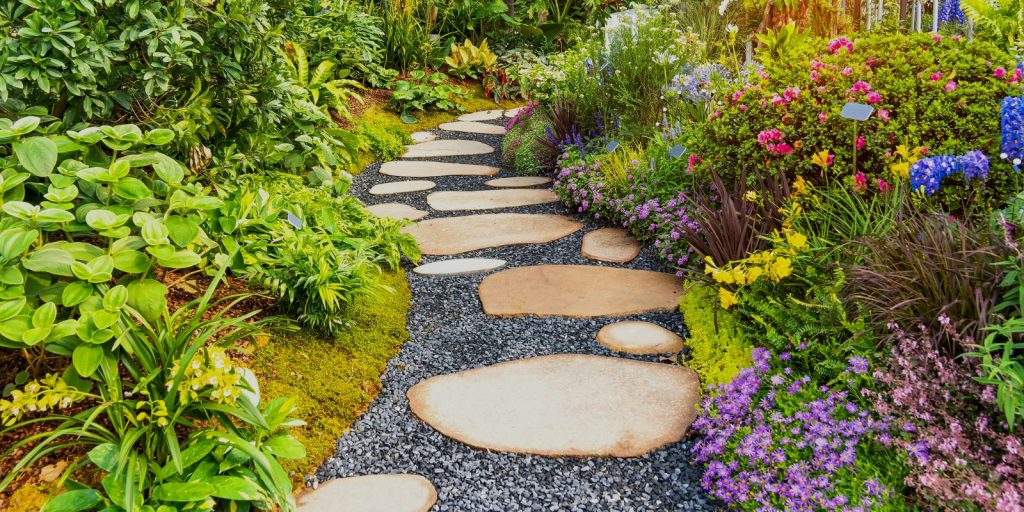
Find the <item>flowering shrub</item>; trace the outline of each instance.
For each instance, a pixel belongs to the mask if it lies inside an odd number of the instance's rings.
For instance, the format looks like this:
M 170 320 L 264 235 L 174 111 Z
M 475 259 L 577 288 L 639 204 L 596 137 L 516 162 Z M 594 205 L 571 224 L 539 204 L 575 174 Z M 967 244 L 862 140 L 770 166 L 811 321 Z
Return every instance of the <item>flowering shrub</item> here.
M 1024 157 L 1024 97 L 1008 97 L 1003 99 L 1001 106 L 1001 137 L 1002 143 L 1000 157 L 1013 165 L 1015 170 L 1020 170 L 1020 166 Z M 1019 68 L 1016 74 L 1020 74 Z
M 721 307 L 727 309 L 739 302 L 734 290 L 757 282 L 760 278 L 765 277 L 776 283 L 792 274 L 792 258 L 808 248 L 806 236 L 789 228 L 784 228 L 782 233 L 775 233 L 771 236 L 773 249 L 753 252 L 745 259 L 733 261 L 723 266 L 716 266 L 712 258 L 705 257 L 705 273 L 711 276 L 713 280 L 721 285 L 719 292 Z
M 931 196 L 938 191 L 943 180 L 955 174 L 962 174 L 968 184 L 974 179 L 987 180 L 990 165 L 987 157 L 981 151 L 971 151 L 960 157 L 952 156 L 940 156 L 925 158 L 911 165 L 909 173 L 911 190 L 922 191 L 927 196 Z

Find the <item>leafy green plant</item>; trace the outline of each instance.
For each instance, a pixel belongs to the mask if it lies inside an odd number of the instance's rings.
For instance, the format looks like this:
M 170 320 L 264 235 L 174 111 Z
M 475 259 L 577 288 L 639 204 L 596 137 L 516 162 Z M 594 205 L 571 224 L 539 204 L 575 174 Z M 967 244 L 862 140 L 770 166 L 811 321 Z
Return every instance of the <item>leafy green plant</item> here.
M 425 66 L 431 63 L 437 45 L 430 37 L 437 15 L 437 9 L 430 3 L 419 0 L 379 0 L 384 22 L 383 27 L 384 34 L 383 43 L 385 65 L 406 73 L 418 66 Z M 370 4 L 376 8 L 376 1 Z
M 989 33 L 993 36 L 995 43 L 1007 50 L 1019 52 L 1024 50 L 1024 0 L 963 0 L 961 6 L 966 16 L 978 27 L 979 31 Z
M 391 99 L 391 103 L 402 115 L 404 120 L 410 119 L 412 110 L 423 111 L 430 109 L 446 111 L 455 110 L 459 111 L 463 109 L 458 100 L 465 98 L 468 94 L 461 87 L 450 85 L 447 77 L 444 73 L 436 72 L 428 76 L 425 72 L 417 70 L 410 73 L 407 79 L 397 81 Z
M 479 46 L 474 45 L 471 40 L 467 39 L 461 45 L 451 44 L 451 55 L 445 59 L 451 75 L 462 78 L 471 78 L 476 79 L 483 75 L 494 71 L 498 57 L 490 50 L 486 39 L 482 40 Z
M 285 44 L 285 61 L 290 71 L 294 82 L 309 98 L 312 103 L 325 111 L 329 107 L 346 119 L 352 119 L 347 104 L 348 99 L 355 99 L 361 103 L 363 98 L 352 89 L 359 89 L 363 86 L 355 81 L 335 76 L 335 64 L 331 61 L 321 61 L 311 73 L 308 59 L 303 48 L 294 42 L 290 41 Z
M 754 35 L 761 46 L 759 50 L 770 58 L 780 58 L 808 43 L 811 36 L 810 31 L 798 28 L 795 22 L 791 21 L 777 29 L 769 29 L 766 33 Z
M 1024 343 L 1019 341 L 1024 333 L 1024 318 L 1014 317 L 1004 322 L 986 327 L 987 333 L 982 343 L 974 346 L 975 351 L 965 353 L 964 356 L 980 359 L 983 376 L 974 378 L 980 383 L 995 386 L 997 392 L 996 399 L 1000 409 L 1003 413 L 1010 431 L 1014 430 L 1019 418 L 1024 417 L 1024 368 L 1019 355 L 1024 348 Z
M 398 159 L 405 151 L 405 145 L 413 143 L 410 136 L 399 128 L 366 123 L 360 123 L 357 127 L 357 131 L 365 141 L 366 147 L 376 159 L 384 162 Z
M 745 341 L 735 312 L 722 309 L 718 306 L 718 293 L 714 288 L 694 283 L 686 292 L 680 302 L 680 310 L 684 318 L 688 331 L 685 343 L 690 350 L 686 364 L 700 375 L 702 384 L 708 387 L 729 383 L 742 368 L 750 365 L 750 345 Z

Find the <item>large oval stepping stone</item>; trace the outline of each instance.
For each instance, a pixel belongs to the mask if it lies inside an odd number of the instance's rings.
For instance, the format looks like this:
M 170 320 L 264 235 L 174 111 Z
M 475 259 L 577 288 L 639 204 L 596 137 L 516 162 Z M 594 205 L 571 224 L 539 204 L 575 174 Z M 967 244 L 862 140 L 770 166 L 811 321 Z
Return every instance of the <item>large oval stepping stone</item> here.
M 379 184 L 371 188 L 369 192 L 374 195 L 383 195 L 407 193 L 428 190 L 433 188 L 437 185 L 434 182 L 426 180 L 410 180 L 408 181 L 402 181 Z
M 495 179 L 485 182 L 485 185 L 493 187 L 502 188 L 529 187 L 546 184 L 552 182 L 551 178 L 535 176 L 521 176 L 517 177 L 508 177 Z
M 504 127 L 499 125 L 470 121 L 454 121 L 456 122 L 443 123 L 439 125 L 440 129 L 448 131 L 490 135 L 503 135 L 507 132 Z
M 427 379 L 408 390 L 411 411 L 418 417 L 445 435 L 470 446 L 491 450 L 552 456 L 597 456 L 636 457 L 681 439 L 696 416 L 695 404 L 699 397 L 699 379 L 693 371 L 679 366 L 581 354 L 562 354 L 529 358 Z
M 366 210 L 379 217 L 384 217 L 399 220 L 410 220 L 414 221 L 419 220 L 427 216 L 429 212 L 423 211 L 402 203 L 385 203 L 367 206 Z
M 485 110 L 462 115 L 457 119 L 460 121 L 465 121 L 474 122 L 492 120 L 501 118 L 503 114 L 503 110 Z
M 626 230 L 619 228 L 602 228 L 585 234 L 582 244 L 582 256 L 592 260 L 614 263 L 626 263 L 635 259 L 640 252 L 641 246 Z
M 552 203 L 558 201 L 558 196 L 550 190 L 544 189 L 504 189 L 500 190 L 462 191 L 448 191 L 432 193 L 426 197 L 428 204 L 434 209 L 443 211 L 460 210 L 481 210 L 505 208 Z
M 415 143 L 419 143 L 431 141 L 436 139 L 437 135 L 435 133 L 427 131 L 418 131 L 410 134 L 411 140 Z
M 438 276 L 445 275 L 449 276 L 460 275 L 464 275 L 485 272 L 502 267 L 506 264 L 506 260 L 486 258 L 466 258 L 462 259 L 456 259 L 434 262 L 416 267 L 412 270 L 417 274 Z
M 519 107 L 517 108 L 509 109 L 504 112 L 504 116 L 508 118 L 513 118 L 518 115 L 521 111 L 525 109 L 525 107 Z
M 644 355 L 680 352 L 683 348 L 683 339 L 673 332 L 656 324 L 640 321 L 621 321 L 604 326 L 597 334 L 597 341 L 602 345 L 614 351 L 631 354 Z
M 479 294 L 485 313 L 494 316 L 520 316 L 525 315 L 577 317 L 622 316 L 654 311 L 671 311 L 676 309 L 683 292 L 683 281 L 673 274 L 649 271 L 582 265 L 540 265 L 514 268 L 493 274 L 484 279 L 479 287 Z
M 382 174 L 399 177 L 425 178 L 430 177 L 455 176 L 488 176 L 496 174 L 501 170 L 495 167 L 480 165 L 423 161 L 391 161 L 383 164 L 378 172 Z
M 428 512 L 437 501 L 437 492 L 433 485 L 423 476 L 408 474 L 392 474 L 390 475 L 371 475 L 337 479 L 322 484 L 315 490 L 299 497 L 297 511 L 302 512 Z
M 582 229 L 583 225 L 579 222 L 566 216 L 547 214 L 488 214 L 430 219 L 405 228 L 416 240 L 423 254 L 430 255 L 452 255 L 487 248 L 522 244 L 545 243 L 559 239 Z
M 491 146 L 478 141 L 451 139 L 449 140 L 436 140 L 407 146 L 407 150 L 402 158 L 428 158 L 477 155 L 493 153 L 495 149 Z

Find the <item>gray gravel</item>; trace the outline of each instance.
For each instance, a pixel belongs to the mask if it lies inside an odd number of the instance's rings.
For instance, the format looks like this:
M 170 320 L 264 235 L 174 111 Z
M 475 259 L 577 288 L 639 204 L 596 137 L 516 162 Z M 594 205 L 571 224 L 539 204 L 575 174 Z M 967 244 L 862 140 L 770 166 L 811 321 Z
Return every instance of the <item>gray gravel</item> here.
M 425 378 L 505 361 L 546 354 L 581 353 L 625 357 L 611 352 L 594 341 L 598 329 L 614 320 L 554 318 L 494 318 L 483 315 L 476 288 L 485 275 L 448 277 L 422 276 L 408 272 L 414 302 L 407 323 L 411 338 L 382 374 L 383 388 L 368 410 L 338 442 L 337 453 L 318 470 L 310 485 L 333 478 L 382 473 L 416 473 L 432 481 L 440 495 L 434 511 L 647 511 L 714 510 L 720 508 L 699 488 L 700 468 L 690 463 L 688 440 L 636 458 L 556 458 L 500 453 L 474 449 L 445 437 L 410 414 L 405 391 Z M 583 233 L 601 227 L 586 219 L 586 229 L 553 243 L 487 249 L 450 257 L 425 257 L 423 263 L 459 257 L 488 257 L 508 260 L 508 267 L 549 263 L 598 265 L 579 256 Z M 390 196 L 371 196 L 367 191 L 376 184 L 404 179 L 378 174 L 376 163 L 354 180 L 352 192 L 369 204 L 398 201 L 429 211 L 424 197 L 437 190 L 482 190 L 486 180 L 515 174 L 508 168 L 495 177 L 448 177 L 428 178 L 438 184 L 435 190 Z M 680 314 L 660 313 L 620 318 L 651 321 L 679 333 L 685 332 Z M 655 252 L 646 247 L 639 257 L 625 267 L 663 271 Z M 491 155 L 446 158 L 437 160 L 501 166 L 499 152 Z M 439 137 L 481 140 L 500 149 L 500 137 L 438 131 Z M 568 213 L 564 207 L 554 204 L 501 210 L 528 213 Z M 464 215 L 468 212 L 431 212 L 431 217 Z

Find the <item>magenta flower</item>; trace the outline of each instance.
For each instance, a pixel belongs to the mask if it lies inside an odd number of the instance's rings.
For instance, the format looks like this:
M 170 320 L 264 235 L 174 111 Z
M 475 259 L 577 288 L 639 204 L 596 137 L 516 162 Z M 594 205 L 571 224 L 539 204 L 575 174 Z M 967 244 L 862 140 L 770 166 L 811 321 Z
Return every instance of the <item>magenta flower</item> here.
M 867 93 L 872 91 L 871 85 L 864 81 L 857 81 L 847 92 L 854 93 Z
M 866 99 L 867 103 L 872 104 L 880 102 L 882 99 L 880 95 L 877 92 L 873 91 L 867 94 Z
M 879 119 L 880 119 L 884 122 L 888 122 L 890 119 L 890 111 L 886 109 L 881 109 L 878 113 Z
M 847 77 L 851 76 L 854 70 L 850 67 L 848 66 L 843 68 L 840 72 L 842 76 Z
M 855 143 L 856 147 L 858 150 L 863 149 L 866 147 L 867 143 L 866 144 L 866 139 L 862 136 L 858 135 L 858 136 Z
M 942 36 L 939 34 L 933 34 L 932 36 L 932 40 L 936 42 L 940 42 L 942 40 Z
M 863 172 L 858 171 L 854 176 L 854 184 L 853 188 L 857 191 L 862 191 L 866 190 L 867 186 L 867 179 Z
M 792 101 L 798 98 L 801 90 L 797 87 L 787 87 L 783 93 L 783 97 L 788 101 Z
M 826 121 L 828 117 L 826 113 L 826 112 L 823 111 L 819 113 L 818 118 L 819 122 L 822 123 L 826 122 Z
M 746 111 L 748 108 L 749 107 L 745 104 L 740 104 L 737 108 L 741 111 Z
M 930 80 L 933 81 L 940 81 L 942 78 L 942 73 L 937 71 L 933 72 L 930 76 Z
M 881 193 L 886 193 L 892 191 L 893 187 L 886 180 L 879 178 L 875 180 L 878 188 Z
M 993 77 L 998 78 L 1002 78 L 1006 76 L 1006 69 L 1002 67 L 1000 67 L 995 69 L 993 73 Z
M 829 42 L 828 49 L 830 53 L 835 54 L 844 49 L 849 53 L 851 53 L 855 50 L 852 41 L 845 37 L 839 37 Z
M 956 81 L 952 80 L 949 80 L 944 87 L 944 91 L 948 93 L 955 91 L 958 87 Z

